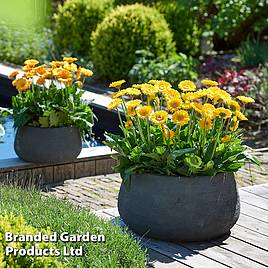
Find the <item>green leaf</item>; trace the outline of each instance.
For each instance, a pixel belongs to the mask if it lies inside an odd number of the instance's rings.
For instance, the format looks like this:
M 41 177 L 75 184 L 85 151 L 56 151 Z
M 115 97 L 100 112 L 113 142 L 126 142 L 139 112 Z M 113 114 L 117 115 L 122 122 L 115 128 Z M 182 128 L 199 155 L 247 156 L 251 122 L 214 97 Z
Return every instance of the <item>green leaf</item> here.
M 49 126 L 49 118 L 45 116 L 41 117 L 39 117 L 39 120 L 38 120 L 40 124 L 41 127 L 44 128 L 48 128 Z

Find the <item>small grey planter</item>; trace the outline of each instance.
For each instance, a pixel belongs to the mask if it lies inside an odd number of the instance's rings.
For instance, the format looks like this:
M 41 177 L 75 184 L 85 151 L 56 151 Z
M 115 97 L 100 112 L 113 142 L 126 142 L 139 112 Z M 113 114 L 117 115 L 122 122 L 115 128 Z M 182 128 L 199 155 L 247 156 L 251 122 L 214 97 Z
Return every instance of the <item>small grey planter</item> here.
M 138 234 L 162 240 L 175 242 L 182 241 L 203 241 L 212 239 L 227 234 L 238 219 L 240 211 L 240 202 L 235 180 L 233 173 L 222 173 L 212 177 L 205 176 L 201 177 L 178 177 L 147 174 L 132 174 L 130 190 L 128 192 L 122 183 L 119 194 L 118 203 L 119 212 L 122 219 L 129 228 Z
M 40 128 L 25 126 L 17 129 L 14 146 L 16 154 L 23 160 L 29 162 L 44 163 L 48 163 L 69 162 L 74 160 L 78 156 L 82 149 L 82 142 L 80 133 L 78 129 L 74 127 L 45 128 Z

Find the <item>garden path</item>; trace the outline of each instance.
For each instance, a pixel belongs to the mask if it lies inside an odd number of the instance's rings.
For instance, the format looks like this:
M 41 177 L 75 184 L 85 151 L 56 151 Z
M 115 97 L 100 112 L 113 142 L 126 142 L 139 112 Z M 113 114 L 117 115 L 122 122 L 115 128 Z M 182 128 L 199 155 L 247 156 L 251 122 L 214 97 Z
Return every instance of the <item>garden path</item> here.
M 101 175 L 72 180 L 65 180 L 62 184 L 52 185 L 48 185 L 44 194 L 49 195 L 56 195 L 57 197 L 67 199 L 83 207 L 89 208 L 96 211 L 97 210 L 115 207 L 117 204 L 117 197 L 120 186 L 121 179 L 119 174 L 110 174 L 106 175 Z M 236 175 L 238 184 L 240 187 L 266 183 L 268 182 L 268 148 L 261 148 L 263 149 L 258 149 L 253 152 L 262 162 L 261 167 L 251 164 L 245 166 L 239 170 Z

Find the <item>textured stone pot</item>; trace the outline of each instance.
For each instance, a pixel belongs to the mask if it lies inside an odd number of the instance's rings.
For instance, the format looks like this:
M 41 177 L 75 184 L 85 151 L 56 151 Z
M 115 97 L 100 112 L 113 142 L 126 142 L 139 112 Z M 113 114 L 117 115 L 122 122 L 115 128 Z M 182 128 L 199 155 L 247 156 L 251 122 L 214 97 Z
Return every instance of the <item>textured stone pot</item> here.
M 162 240 L 175 242 L 182 241 L 203 241 L 212 239 L 227 234 L 238 219 L 240 211 L 240 202 L 235 180 L 233 173 L 222 173 L 212 177 L 205 176 L 201 177 L 182 177 L 164 176 L 148 174 L 136 174 L 131 177 L 131 183 L 129 192 L 122 183 L 119 194 L 118 203 L 119 212 L 122 219 L 129 228 L 138 234 Z
M 29 162 L 48 163 L 52 163 L 73 161 L 78 156 L 81 151 L 82 147 L 82 143 L 81 136 L 78 129 L 74 127 L 45 128 L 38 128 L 34 127 L 24 126 L 25 127 L 18 128 L 16 134 L 14 146 L 16 154 L 23 160 Z

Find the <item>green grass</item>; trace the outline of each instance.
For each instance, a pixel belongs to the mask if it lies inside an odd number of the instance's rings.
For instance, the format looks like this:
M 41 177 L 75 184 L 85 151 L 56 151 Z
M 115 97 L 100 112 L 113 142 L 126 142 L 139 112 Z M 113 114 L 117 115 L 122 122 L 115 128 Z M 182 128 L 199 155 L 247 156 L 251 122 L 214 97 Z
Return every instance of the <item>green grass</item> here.
M 5 211 L 12 212 L 16 215 L 22 215 L 27 223 L 37 228 L 45 228 L 49 226 L 51 230 L 59 233 L 66 232 L 70 234 L 83 234 L 87 232 L 94 234 L 102 234 L 106 236 L 106 241 L 101 243 L 79 242 L 58 242 L 58 248 L 73 246 L 77 248 L 82 245 L 86 253 L 84 257 L 67 257 L 59 256 L 60 260 L 66 264 L 66 267 L 88 267 L 92 268 L 99 267 L 103 268 L 107 267 L 111 268 L 124 267 L 128 268 L 135 267 L 145 267 L 146 259 L 146 253 L 141 247 L 138 242 L 131 237 L 126 231 L 119 227 L 98 218 L 86 210 L 79 208 L 68 202 L 51 197 L 44 197 L 39 192 L 30 190 L 24 190 L 12 187 L 4 186 L 0 186 L 0 208 L 2 215 Z

